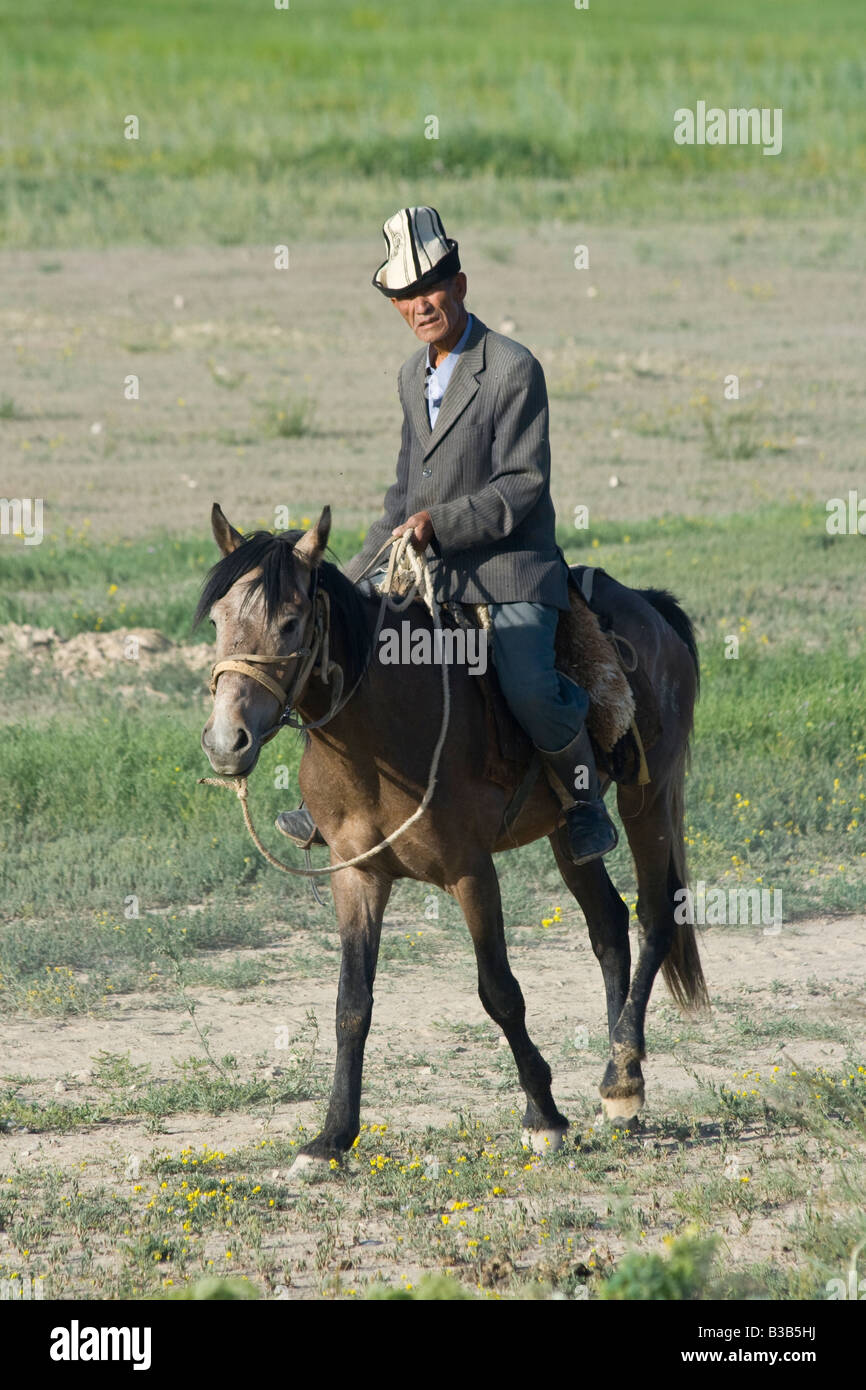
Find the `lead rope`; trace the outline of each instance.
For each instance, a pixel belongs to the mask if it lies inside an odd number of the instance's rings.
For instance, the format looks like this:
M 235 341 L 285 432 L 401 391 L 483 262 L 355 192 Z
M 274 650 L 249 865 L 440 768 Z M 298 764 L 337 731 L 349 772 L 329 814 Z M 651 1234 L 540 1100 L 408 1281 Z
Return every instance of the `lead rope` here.
M 312 878 L 337 872 L 366 862 L 393 843 L 423 815 L 430 803 L 435 788 L 439 763 L 450 720 L 450 687 L 448 675 L 448 662 L 442 661 L 443 708 L 441 727 L 433 753 L 427 786 L 421 802 L 413 814 L 391 834 L 369 850 L 337 865 L 302 869 L 283 863 L 272 854 L 261 841 L 254 827 L 249 807 L 247 776 L 234 779 L 212 777 L 199 779 L 199 784 L 229 788 L 234 790 L 241 804 L 245 824 L 253 844 L 267 862 L 284 873 L 304 878 Z M 436 629 L 442 628 L 440 608 L 435 597 L 431 575 L 425 558 L 410 544 L 411 530 L 391 542 L 391 552 L 382 595 L 382 607 L 377 628 L 378 635 L 386 606 L 396 612 L 402 612 L 416 596 L 422 597 Z M 391 592 L 400 567 L 411 570 L 412 580 L 407 594 L 398 601 Z M 385 550 L 383 545 L 374 560 Z

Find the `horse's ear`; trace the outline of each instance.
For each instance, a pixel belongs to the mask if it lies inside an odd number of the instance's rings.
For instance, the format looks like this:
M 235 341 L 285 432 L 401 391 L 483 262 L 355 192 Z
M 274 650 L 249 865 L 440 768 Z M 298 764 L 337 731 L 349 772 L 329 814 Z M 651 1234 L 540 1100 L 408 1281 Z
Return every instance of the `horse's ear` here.
M 331 527 L 331 510 L 329 506 L 325 506 L 318 521 L 297 541 L 294 547 L 294 554 L 303 562 L 314 568 L 320 563 L 328 541 Z
M 211 518 L 213 534 L 217 544 L 223 555 L 226 556 L 236 550 L 243 540 L 243 536 L 229 522 L 223 513 L 219 504 L 215 502 L 212 508 Z

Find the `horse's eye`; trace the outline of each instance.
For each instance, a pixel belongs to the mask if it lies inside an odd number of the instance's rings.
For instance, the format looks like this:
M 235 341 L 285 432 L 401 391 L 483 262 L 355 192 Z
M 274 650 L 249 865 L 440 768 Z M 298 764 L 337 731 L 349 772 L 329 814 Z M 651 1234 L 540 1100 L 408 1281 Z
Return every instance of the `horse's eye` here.
M 210 622 L 211 626 L 215 627 L 216 626 L 215 621 L 212 617 L 207 620 Z
M 282 635 L 288 635 L 295 627 L 297 623 L 297 619 L 294 617 L 288 619 L 282 624 L 281 629 Z

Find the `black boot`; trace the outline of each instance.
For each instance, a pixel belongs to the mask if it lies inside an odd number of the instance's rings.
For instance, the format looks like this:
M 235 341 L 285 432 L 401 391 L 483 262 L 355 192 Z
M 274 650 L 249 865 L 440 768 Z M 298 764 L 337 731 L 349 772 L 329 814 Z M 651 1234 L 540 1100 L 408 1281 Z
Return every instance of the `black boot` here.
M 303 801 L 295 811 L 283 812 L 278 815 L 275 821 L 276 828 L 302 849 L 307 849 L 311 844 L 322 845 L 326 844 Z
M 564 808 L 570 859 L 577 865 L 585 864 L 610 852 L 618 844 L 618 833 L 606 810 L 600 791 L 594 756 L 589 735 L 584 725 L 572 741 L 559 751 L 538 750 L 544 760 L 548 779 L 559 797 Z M 576 781 L 587 784 L 575 786 Z M 578 775 L 585 769 L 585 777 Z

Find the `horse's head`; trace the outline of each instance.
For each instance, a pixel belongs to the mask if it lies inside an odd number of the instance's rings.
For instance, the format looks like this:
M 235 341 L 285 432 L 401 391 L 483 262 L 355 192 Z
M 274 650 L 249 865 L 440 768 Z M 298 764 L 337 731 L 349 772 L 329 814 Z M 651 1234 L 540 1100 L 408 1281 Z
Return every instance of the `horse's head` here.
M 212 530 L 223 557 L 208 574 L 196 614 L 196 622 L 207 616 L 215 627 L 216 649 L 212 677 L 213 709 L 200 738 L 213 770 L 222 775 L 244 775 L 255 766 L 262 744 L 275 730 L 285 705 L 302 673 L 309 647 L 316 574 L 330 533 L 330 509 L 326 506 L 317 523 L 306 532 L 256 532 L 244 538 L 228 521 L 217 503 L 212 508 Z

